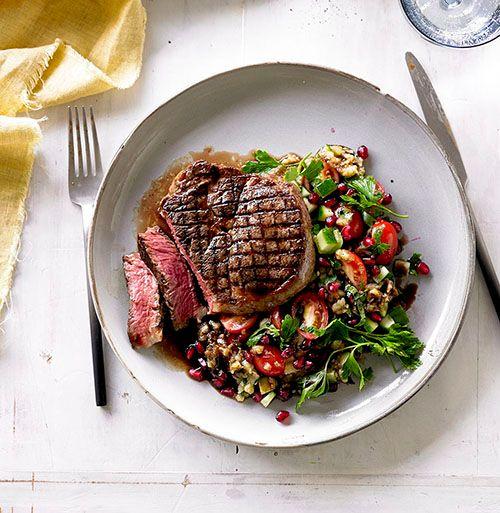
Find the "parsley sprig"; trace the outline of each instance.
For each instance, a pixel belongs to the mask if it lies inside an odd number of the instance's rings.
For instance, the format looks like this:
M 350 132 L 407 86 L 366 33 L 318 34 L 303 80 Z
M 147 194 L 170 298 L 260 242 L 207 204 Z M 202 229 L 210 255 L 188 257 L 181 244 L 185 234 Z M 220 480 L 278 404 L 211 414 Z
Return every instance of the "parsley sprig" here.
M 285 169 L 284 178 L 286 182 L 293 182 L 300 178 L 304 177 L 313 186 L 314 190 L 322 197 L 326 197 L 336 190 L 337 184 L 330 178 L 321 177 L 320 174 L 324 166 L 323 160 L 316 155 L 309 153 L 306 155 L 297 163 L 284 164 L 270 155 L 267 151 L 258 149 L 254 153 L 254 160 L 246 162 L 242 168 L 242 172 L 247 173 L 267 173 L 281 167 Z
M 268 321 L 262 324 L 249 338 L 246 343 L 248 347 L 252 347 L 260 342 L 261 339 L 265 334 L 273 338 L 279 342 L 280 348 L 283 348 L 289 345 L 299 326 L 299 320 L 287 314 L 283 319 L 281 326 L 281 329 L 276 328 L 272 323 Z
M 342 200 L 346 203 L 355 207 L 362 211 L 366 211 L 372 216 L 377 216 L 387 214 L 400 218 L 407 218 L 408 215 L 398 213 L 381 204 L 380 201 L 383 196 L 382 192 L 377 189 L 377 184 L 373 176 L 367 175 L 350 180 L 347 184 L 357 192 L 357 197 L 345 195 L 341 196 Z
M 381 254 L 388 250 L 391 246 L 387 243 L 385 243 L 381 242 L 381 238 L 383 230 L 379 228 L 375 228 L 372 230 L 372 234 L 375 241 L 375 244 L 370 248 L 371 250 L 374 254 Z
M 380 356 L 386 357 L 395 371 L 394 358 L 398 360 L 404 369 L 414 370 L 421 364 L 420 355 L 423 349 L 424 345 L 407 325 L 394 323 L 385 333 L 367 332 L 357 326 L 353 327 L 349 326 L 339 319 L 334 319 L 327 327 L 315 332 L 318 337 L 316 343 L 323 346 L 330 345 L 335 341 L 342 341 L 345 346 L 333 350 L 330 354 L 323 369 L 312 375 L 306 377 L 301 381 L 302 391 L 296 406 L 297 411 L 308 399 L 319 397 L 328 391 L 328 367 L 335 354 L 346 354 L 340 372 L 340 377 L 344 380 L 357 378 L 360 391 L 373 374 L 371 368 L 364 368 L 358 359 L 361 354 L 368 352 Z
M 265 150 L 255 150 L 254 155 L 255 161 L 249 161 L 244 164 L 242 168 L 242 172 L 247 173 L 266 173 L 280 166 L 282 164 L 273 157 Z

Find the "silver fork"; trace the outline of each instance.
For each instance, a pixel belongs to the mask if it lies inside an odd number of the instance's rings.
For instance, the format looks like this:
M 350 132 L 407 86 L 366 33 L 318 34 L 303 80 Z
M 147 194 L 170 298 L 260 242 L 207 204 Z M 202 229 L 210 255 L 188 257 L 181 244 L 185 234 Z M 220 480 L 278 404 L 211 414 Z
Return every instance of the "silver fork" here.
M 85 262 L 87 266 L 87 244 L 88 232 L 92 218 L 94 201 L 103 176 L 99 145 L 92 106 L 89 108 L 90 114 L 90 123 L 92 138 L 92 146 L 89 137 L 87 110 L 82 106 L 80 114 L 77 107 L 68 107 L 68 179 L 69 195 L 72 202 L 81 207 L 82 214 L 85 256 Z M 106 406 L 106 395 L 104 365 L 101 328 L 95 311 L 91 295 L 89 282 L 87 276 L 87 289 L 92 351 L 95 397 L 97 406 Z M 77 164 L 75 160 L 74 140 L 77 148 Z

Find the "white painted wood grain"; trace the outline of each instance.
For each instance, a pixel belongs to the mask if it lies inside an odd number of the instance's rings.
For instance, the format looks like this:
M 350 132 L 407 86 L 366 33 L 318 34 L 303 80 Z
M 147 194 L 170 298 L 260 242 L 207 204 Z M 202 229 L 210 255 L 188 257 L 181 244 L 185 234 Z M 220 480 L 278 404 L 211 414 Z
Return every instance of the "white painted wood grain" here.
M 415 475 L 389 476 L 360 475 L 356 476 L 308 476 L 228 474 L 197 474 L 171 473 L 153 474 L 87 473 L 53 473 L 17 473 L 10 482 L 0 481 L 2 511 L 17 513 L 71 513 L 80 511 L 134 513 L 138 511 L 147 511 L 152 513 L 169 511 L 219 513 L 226 510 L 254 513 L 257 505 L 270 511 L 287 510 L 296 513 L 315 511 L 352 511 L 353 507 L 361 513 L 380 511 L 395 513 L 407 510 L 409 504 L 415 505 L 417 511 L 433 512 L 452 511 L 477 512 L 497 512 L 500 505 L 500 479 L 488 477 L 446 478 L 438 476 L 423 477 Z
M 0 511 L 78 511 L 183 511 L 218 511 L 236 508 L 242 512 L 285 505 L 289 511 L 324 510 L 334 505 L 337 511 L 399 512 L 411 505 L 419 511 L 500 511 L 500 378 L 500 329 L 481 276 L 477 276 L 464 324 L 456 344 L 443 366 L 419 394 L 388 418 L 346 439 L 317 447 L 280 451 L 240 447 L 210 438 L 191 429 L 164 412 L 143 393 L 106 347 L 109 405 L 105 410 L 94 407 L 79 211 L 68 201 L 66 186 L 65 108 L 48 109 L 43 144 L 35 166 L 28 218 L 8 316 L 0 335 Z M 469 192 L 495 261 L 500 260 L 500 187 L 498 177 L 500 170 L 500 40 L 480 48 L 464 51 L 440 48 L 423 41 L 406 22 L 395 0 L 145 0 L 149 20 L 142 76 L 131 90 L 110 92 L 81 102 L 96 106 L 104 164 L 108 164 L 122 140 L 145 115 L 183 88 L 212 74 L 235 66 L 272 60 L 309 62 L 334 67 L 368 80 L 421 113 L 404 62 L 404 51 L 412 50 L 429 73 L 452 124 L 470 175 Z M 182 486 L 185 474 L 192 484 Z M 434 186 L 429 169 L 429 187 Z

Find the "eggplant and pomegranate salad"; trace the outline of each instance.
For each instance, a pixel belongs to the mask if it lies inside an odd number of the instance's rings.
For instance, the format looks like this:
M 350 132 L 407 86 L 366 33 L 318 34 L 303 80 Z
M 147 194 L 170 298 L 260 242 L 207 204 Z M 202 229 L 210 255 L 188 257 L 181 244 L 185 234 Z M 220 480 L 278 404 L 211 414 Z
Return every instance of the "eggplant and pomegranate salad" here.
M 382 184 L 364 170 L 369 149 L 362 145 L 356 151 L 341 145 L 326 145 L 315 153 L 300 157 L 291 153 L 277 159 L 261 149 L 240 169 L 198 161 L 179 174 L 158 209 L 163 222 L 138 236 L 139 251 L 123 258 L 130 299 L 128 331 L 134 347 L 147 347 L 162 340 L 164 330 L 182 330 L 178 338 L 190 367 L 189 376 L 198 381 L 208 381 L 223 395 L 243 402 L 248 397 L 266 407 L 275 399 L 285 401 L 297 395 L 296 410 L 306 401 L 336 390 L 340 384 L 356 383 L 360 391 L 374 375 L 366 360 L 369 354 L 385 357 L 394 370 L 417 368 L 423 345 L 410 328 L 407 313 L 417 290 L 413 278 L 431 272 L 418 253 L 408 258 L 400 257 L 403 247 L 401 219 L 408 217 L 392 209 L 392 198 Z M 282 423 L 290 414 L 285 409 L 275 417 Z

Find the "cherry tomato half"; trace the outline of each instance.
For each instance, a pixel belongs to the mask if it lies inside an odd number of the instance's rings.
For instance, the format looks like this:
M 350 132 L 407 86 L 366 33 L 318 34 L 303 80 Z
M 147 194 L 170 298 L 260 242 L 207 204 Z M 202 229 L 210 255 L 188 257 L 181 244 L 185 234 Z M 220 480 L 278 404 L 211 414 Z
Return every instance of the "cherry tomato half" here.
M 258 315 L 244 316 L 221 316 L 220 320 L 224 327 L 229 333 L 234 334 L 238 334 L 244 331 L 248 330 L 256 323 L 258 319 Z
M 278 329 L 281 329 L 283 318 L 281 311 L 281 307 L 277 306 L 272 311 L 270 315 L 270 319 L 272 324 Z
M 371 232 L 371 236 L 377 240 L 379 237 L 380 243 L 388 244 L 389 248 L 382 253 L 376 256 L 376 263 L 383 265 L 389 264 L 393 259 L 398 249 L 398 237 L 396 229 L 390 222 L 381 220 L 376 222 L 372 225 Z M 373 235 L 376 234 L 376 237 Z
M 362 216 L 358 211 L 349 207 L 343 204 L 334 212 L 337 217 L 337 225 L 341 227 L 349 226 L 350 227 L 349 231 L 351 239 L 356 239 L 362 236 L 364 231 L 364 224 Z
M 325 303 L 317 294 L 310 292 L 305 292 L 296 298 L 292 306 L 291 315 L 295 318 L 302 320 L 301 327 L 307 328 L 305 327 L 323 328 L 328 325 L 328 310 Z M 298 329 L 298 332 L 305 338 L 309 340 L 317 338 L 315 334 L 302 329 Z
M 336 258 L 341 262 L 343 271 L 351 283 L 358 289 L 364 289 L 367 283 L 367 275 L 366 268 L 360 257 L 351 251 L 341 249 L 336 251 Z
M 255 367 L 260 374 L 267 376 L 279 376 L 285 373 L 285 359 L 281 356 L 281 352 L 277 347 L 266 345 L 262 353 L 253 357 L 253 362 Z

